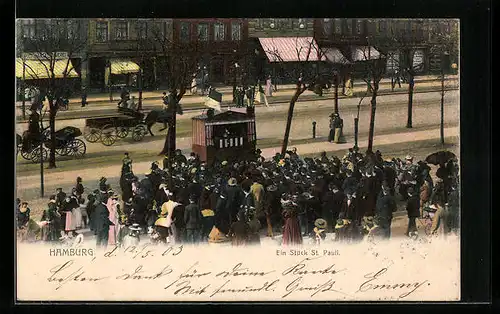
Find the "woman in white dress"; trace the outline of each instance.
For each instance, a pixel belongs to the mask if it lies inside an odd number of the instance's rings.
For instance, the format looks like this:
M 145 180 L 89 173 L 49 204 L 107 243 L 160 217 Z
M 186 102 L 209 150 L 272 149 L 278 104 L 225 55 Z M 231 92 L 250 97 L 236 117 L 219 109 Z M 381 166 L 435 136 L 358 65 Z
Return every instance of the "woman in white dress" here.
M 193 77 L 191 84 L 191 94 L 193 95 L 197 95 L 197 82 L 196 77 Z
M 116 245 L 117 243 L 118 235 L 120 226 L 119 221 L 119 214 L 117 208 L 118 200 L 118 196 L 114 195 L 112 197 L 108 199 L 107 205 L 106 205 L 109 212 L 109 219 L 114 225 L 109 226 L 108 245 Z
M 265 91 L 265 95 L 268 97 L 272 97 L 273 88 L 272 83 L 271 76 L 268 76 L 266 82 Z

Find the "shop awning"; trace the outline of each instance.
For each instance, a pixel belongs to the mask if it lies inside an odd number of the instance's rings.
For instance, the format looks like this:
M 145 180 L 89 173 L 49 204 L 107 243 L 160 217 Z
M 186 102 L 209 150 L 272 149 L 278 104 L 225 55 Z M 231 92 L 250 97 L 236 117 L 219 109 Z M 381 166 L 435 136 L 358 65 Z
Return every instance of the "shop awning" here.
M 316 61 L 324 61 L 325 59 L 313 37 L 276 37 L 272 38 L 259 38 L 259 41 L 266 55 L 269 62 L 293 62 Z
M 366 61 L 370 60 L 379 59 L 381 55 L 380 54 L 374 47 L 364 46 L 354 46 L 356 47 L 352 47 L 351 51 L 352 53 L 351 57 L 354 62 Z
M 331 63 L 338 64 L 348 64 L 350 63 L 348 59 L 344 56 L 338 48 L 323 48 L 323 53 L 327 61 Z
M 113 59 L 115 60 L 111 60 L 111 74 L 124 74 L 135 73 L 139 72 L 140 68 L 137 64 L 129 60 Z
M 45 79 L 51 77 L 51 69 L 49 61 L 29 60 L 24 60 L 25 74 L 25 79 Z M 55 60 L 53 68 L 55 78 L 65 78 L 63 77 L 73 78 L 78 77 L 78 73 L 77 73 L 69 59 L 63 59 L 59 60 Z M 20 58 L 16 58 L 16 78 L 23 78 L 23 60 Z M 67 73 L 65 76 L 65 70 Z

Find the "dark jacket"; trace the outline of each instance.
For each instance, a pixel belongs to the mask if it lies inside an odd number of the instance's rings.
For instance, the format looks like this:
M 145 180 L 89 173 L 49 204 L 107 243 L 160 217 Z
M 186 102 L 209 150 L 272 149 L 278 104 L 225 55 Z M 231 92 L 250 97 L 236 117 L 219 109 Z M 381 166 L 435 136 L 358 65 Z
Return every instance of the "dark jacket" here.
M 185 207 L 184 214 L 184 218 L 185 228 L 188 229 L 196 229 L 200 228 L 201 224 L 202 217 L 200 209 L 198 205 L 194 203 L 191 203 Z
M 56 205 L 58 209 L 61 209 L 64 201 L 65 201 L 66 197 L 66 193 L 61 191 L 62 192 L 57 193 L 56 196 Z
M 243 193 L 240 187 L 238 186 L 228 186 L 226 191 L 227 193 L 226 211 L 233 214 L 234 216 L 235 217 L 240 208 L 242 197 L 242 193 Z
M 395 201 L 394 197 L 389 194 L 385 195 L 381 191 L 378 198 L 377 197 L 376 206 L 376 212 L 378 216 L 386 218 L 392 218 L 393 214 L 393 212 L 397 210 L 396 202 Z
M 109 212 L 107 208 L 103 203 L 98 203 L 95 209 L 93 225 L 95 229 L 95 231 L 99 233 L 100 232 L 109 229 L 109 225 L 110 226 L 114 224 L 109 220 Z
M 420 216 L 420 199 L 418 195 L 414 195 L 410 197 L 409 197 L 407 201 L 406 207 L 407 213 L 409 218 L 416 218 Z
M 342 190 L 343 190 L 345 194 L 349 194 L 357 190 L 358 180 L 353 176 L 350 177 L 347 177 L 344 181 L 342 185 Z

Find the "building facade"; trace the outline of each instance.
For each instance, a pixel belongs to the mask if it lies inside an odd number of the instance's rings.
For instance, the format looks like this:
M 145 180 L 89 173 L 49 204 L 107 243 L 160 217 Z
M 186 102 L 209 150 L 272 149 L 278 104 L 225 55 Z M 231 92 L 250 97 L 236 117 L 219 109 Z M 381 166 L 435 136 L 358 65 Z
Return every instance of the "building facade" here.
M 200 56 L 200 60 L 199 65 L 201 69 L 201 76 L 208 75 L 209 84 L 229 84 L 233 75 L 234 67 L 236 63 L 244 64 L 247 63 L 248 21 L 245 19 L 233 19 L 213 18 L 211 19 L 175 19 L 173 22 L 173 38 L 174 48 L 172 53 L 195 53 Z
M 263 80 L 268 74 L 280 79 L 288 66 L 292 67 L 305 60 L 286 61 L 286 66 L 274 64 L 262 47 L 262 40 L 271 38 L 279 44 L 291 38 L 313 39 L 320 48 L 329 51 L 352 64 L 357 62 L 356 55 L 360 47 L 370 47 L 387 57 L 385 74 L 389 75 L 408 62 L 405 57 L 411 49 L 411 62 L 418 70 L 418 74 L 437 73 L 445 63 L 448 69 L 452 63 L 458 63 L 459 25 L 458 20 L 446 19 L 377 19 L 355 18 L 324 18 L 308 19 L 304 18 L 168 19 L 104 19 L 18 19 L 17 36 L 18 54 L 36 52 L 37 48 L 33 43 L 42 38 L 60 38 L 52 49 L 63 52 L 71 51 L 70 59 L 78 75 L 74 81 L 92 91 L 107 91 L 111 87 L 118 88 L 126 85 L 133 88 L 141 86 L 146 89 L 167 88 L 173 57 L 193 52 L 198 57 L 202 75 L 207 74 L 210 84 L 240 84 L 246 81 L 254 83 L 257 79 Z M 337 61 L 334 66 L 348 72 L 355 68 Z M 76 49 L 69 44 L 75 37 L 85 44 Z M 312 68 L 316 65 L 310 62 Z
M 435 52 L 433 48 L 438 45 L 442 34 L 450 34 L 458 31 L 458 21 L 449 19 L 360 19 L 324 18 L 315 20 L 314 35 L 321 47 L 337 47 L 351 62 L 353 47 L 365 46 L 373 47 L 386 57 L 386 74 L 389 75 L 411 64 L 418 74 L 434 73 L 441 68 L 441 56 Z M 458 46 L 458 35 L 455 39 Z M 458 61 L 458 55 L 455 59 L 451 58 Z
M 92 89 L 98 89 L 102 90 L 111 87 L 118 88 L 122 86 L 137 88 L 141 84 L 144 89 L 154 89 L 166 84 L 167 80 L 165 68 L 170 66 L 169 62 L 168 49 L 162 47 L 172 41 L 173 36 L 172 19 L 91 19 L 89 23 L 88 44 L 86 69 L 88 73 L 86 83 Z M 142 76 L 142 82 L 139 81 Z
M 81 79 L 80 75 L 87 46 L 86 42 L 88 27 L 87 19 L 19 19 L 16 23 L 16 77 L 19 81 L 17 86 L 21 89 L 32 87 L 42 87 L 48 83 L 52 74 L 47 72 L 54 71 L 55 79 L 54 84 L 58 86 L 63 85 L 69 90 L 78 89 L 81 84 Z

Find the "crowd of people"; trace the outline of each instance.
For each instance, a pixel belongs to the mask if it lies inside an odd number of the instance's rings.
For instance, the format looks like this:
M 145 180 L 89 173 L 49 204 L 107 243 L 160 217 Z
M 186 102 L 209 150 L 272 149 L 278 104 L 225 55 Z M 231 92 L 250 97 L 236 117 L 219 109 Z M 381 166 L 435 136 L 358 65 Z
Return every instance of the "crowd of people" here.
M 58 189 L 41 217 L 42 241 L 56 241 L 62 236 L 74 236 L 77 228 L 88 227 L 96 234 L 98 246 L 122 244 L 127 235 L 146 236 L 155 242 L 171 243 L 230 242 L 234 245 L 258 244 L 264 232 L 271 237 L 281 234 L 283 245 L 297 245 L 303 243 L 305 237 L 321 242 L 330 232 L 336 241 L 355 242 L 367 237 L 390 238 L 393 214 L 402 203 L 409 219 L 406 233 L 409 237 L 417 233 L 416 219 L 423 216 L 428 212 L 433 213 L 431 233 L 454 231 L 458 228 L 458 164 L 456 158 L 441 162 L 433 180 L 430 166 L 423 161 L 414 162 L 413 158 L 384 160 L 380 152 L 361 154 L 355 146 L 341 159 L 323 154 L 318 158 L 300 158 L 295 147 L 284 156 L 278 155 L 266 161 L 257 149 L 254 160 L 218 161 L 210 165 L 203 162 L 193 153 L 187 158 L 178 149 L 172 160 L 154 161 L 144 179 L 140 180 L 132 170 L 133 161 L 126 152 L 120 175 L 120 194 L 113 191 L 104 176 L 99 182 L 98 188 L 84 196 L 84 189 L 80 177 L 69 195 Z M 18 228 L 26 228 L 30 219 L 26 203 L 18 201 Z

